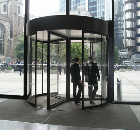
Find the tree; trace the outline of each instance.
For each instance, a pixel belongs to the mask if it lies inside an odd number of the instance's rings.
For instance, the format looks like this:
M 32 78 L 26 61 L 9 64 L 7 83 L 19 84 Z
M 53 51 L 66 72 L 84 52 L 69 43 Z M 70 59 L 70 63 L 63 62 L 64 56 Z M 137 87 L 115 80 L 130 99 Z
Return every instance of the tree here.
M 23 35 L 21 36 L 17 39 L 17 43 L 18 42 L 16 45 L 14 49 L 15 54 L 16 58 L 20 59 L 18 60 L 23 60 L 24 58 L 24 35 Z
M 50 57 L 52 61 L 61 62 L 66 62 L 66 43 L 62 43 L 60 44 L 50 44 Z M 72 60 L 73 60 L 77 57 L 79 57 L 80 61 L 81 64 L 82 62 L 82 43 L 71 43 L 71 58 L 71 62 L 73 62 Z M 15 48 L 14 50 L 15 52 L 16 57 L 21 60 L 22 59 L 24 59 L 24 35 L 23 35 L 17 39 L 18 43 Z M 43 45 L 43 60 L 47 60 L 47 44 L 43 43 L 37 42 L 37 59 L 39 62 L 42 58 L 42 43 Z M 85 43 L 84 48 L 85 46 L 84 51 L 84 55 L 85 61 L 88 59 L 89 55 L 89 48 Z M 33 41 L 32 44 L 32 59 L 34 62 L 35 58 L 35 41 Z M 59 49 L 59 56 L 58 53 L 58 47 Z
M 71 62 L 74 62 L 74 60 L 77 56 L 80 60 L 80 63 L 82 63 L 82 43 L 71 43 Z M 86 62 L 89 56 L 89 47 L 86 45 L 84 45 L 84 59 Z
M 119 51 L 117 47 L 118 46 L 114 46 L 114 64 L 119 63 L 120 63 L 119 52 Z
M 97 54 L 96 58 L 96 62 L 100 64 L 101 64 L 101 43 L 98 48 L 96 50 L 96 54 Z
M 37 42 L 37 60 L 43 59 L 42 58 L 42 44 L 39 42 Z M 32 45 L 32 57 L 34 61 L 35 59 L 35 42 L 33 40 Z M 46 51 L 47 52 L 44 51 L 46 48 L 44 46 L 43 51 L 44 53 L 43 52 L 44 56 L 48 54 L 45 54 L 48 52 Z

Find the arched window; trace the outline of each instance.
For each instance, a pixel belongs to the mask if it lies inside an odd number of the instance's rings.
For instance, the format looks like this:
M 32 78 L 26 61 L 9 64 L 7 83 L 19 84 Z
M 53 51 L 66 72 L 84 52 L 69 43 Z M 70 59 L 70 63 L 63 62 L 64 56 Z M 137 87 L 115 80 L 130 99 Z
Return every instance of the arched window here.
M 0 24 L 0 54 L 4 54 L 4 33 L 5 31 L 3 25 Z

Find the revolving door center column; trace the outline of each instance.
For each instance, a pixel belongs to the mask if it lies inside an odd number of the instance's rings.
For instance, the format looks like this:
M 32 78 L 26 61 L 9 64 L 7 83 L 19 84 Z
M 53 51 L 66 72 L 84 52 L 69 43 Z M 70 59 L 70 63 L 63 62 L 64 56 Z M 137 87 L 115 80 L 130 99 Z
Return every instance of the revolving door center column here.
M 47 69 L 47 109 L 50 109 L 50 69 Z M 47 68 L 50 68 L 50 33 L 48 30 L 48 41 L 47 54 Z

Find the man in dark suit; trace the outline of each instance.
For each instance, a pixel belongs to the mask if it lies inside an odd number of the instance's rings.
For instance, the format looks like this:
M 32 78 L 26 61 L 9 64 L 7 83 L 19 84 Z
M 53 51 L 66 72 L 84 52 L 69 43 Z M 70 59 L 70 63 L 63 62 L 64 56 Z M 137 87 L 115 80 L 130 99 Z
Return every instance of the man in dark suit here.
M 75 103 L 76 104 L 82 103 L 78 100 L 80 100 L 82 88 L 81 79 L 79 65 L 79 58 L 75 58 L 75 62 L 71 67 L 70 71 L 71 71 L 72 80 L 71 80 L 73 83 L 73 95 Z M 76 89 L 78 85 L 78 90 L 79 88 L 77 95 L 76 93 Z
M 95 99 L 96 93 L 98 89 L 98 82 L 99 80 L 100 81 L 99 69 L 98 68 L 97 63 L 93 63 L 93 58 L 92 57 L 88 57 L 90 58 L 88 59 L 89 61 L 89 65 L 88 63 L 89 69 L 89 75 L 88 88 L 89 92 L 88 93 L 90 99 L 90 103 L 92 104 L 96 104 L 92 101 Z M 93 91 L 93 87 L 94 85 L 94 89 Z M 98 79 L 97 81 L 97 76 L 98 78 Z

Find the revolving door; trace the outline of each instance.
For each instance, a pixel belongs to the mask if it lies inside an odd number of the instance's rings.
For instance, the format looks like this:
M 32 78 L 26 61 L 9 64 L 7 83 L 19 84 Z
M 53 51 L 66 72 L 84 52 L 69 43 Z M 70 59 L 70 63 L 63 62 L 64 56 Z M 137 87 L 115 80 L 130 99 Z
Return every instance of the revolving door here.
M 107 73 L 108 69 L 107 58 L 107 45 L 106 36 L 101 35 L 99 34 L 84 32 L 82 38 L 83 38 L 82 45 L 83 50 L 81 51 L 83 52 L 82 57 L 82 78 L 83 88 L 82 95 L 83 95 L 82 99 L 82 103 L 83 109 L 87 109 L 104 105 L 107 103 Z M 97 72 L 95 72 L 96 70 L 91 74 L 96 73 L 96 79 L 89 79 L 89 76 L 92 70 L 90 65 L 91 65 L 88 61 L 88 60 L 89 55 L 93 59 L 93 63 L 97 66 Z M 85 45 L 86 47 L 89 43 L 90 53 L 87 54 L 86 50 L 85 49 Z M 90 99 L 91 96 L 93 100 Z M 97 81 L 93 81 L 97 79 Z
M 79 57 L 80 61 L 79 68 L 80 66 L 80 72 L 82 83 L 81 106 L 82 109 L 98 107 L 103 105 L 107 103 L 107 74 L 108 70 L 107 47 L 107 43 L 106 38 L 108 35 L 108 23 L 104 21 L 98 19 L 85 17 L 73 16 L 47 16 L 49 17 L 40 18 L 32 20 L 28 23 L 29 29 L 27 32 L 28 38 L 28 95 L 29 97 L 27 102 L 33 106 L 45 108 L 50 109 L 66 102 L 74 100 L 73 95 L 73 83 L 71 83 L 71 79 L 70 68 L 73 63 L 74 58 Z M 84 79 L 86 79 L 86 72 L 85 74 L 86 63 L 88 63 L 88 57 L 93 57 L 93 62 L 97 64 L 99 72 L 100 78 L 98 82 L 98 88 L 96 92 L 94 100 L 95 104 L 91 104 L 89 100 L 89 94 L 88 96 L 89 87 L 88 82 Z M 87 23 L 94 23 L 98 21 L 98 27 L 92 27 Z M 61 19 L 56 25 L 54 18 Z M 77 19 L 77 22 L 71 23 L 71 19 Z M 61 20 L 66 22 L 67 24 L 62 25 Z M 84 23 L 79 24 L 79 18 Z M 48 19 L 52 19 L 53 17 L 53 21 L 51 23 Z M 99 25 L 102 25 L 102 28 L 100 29 Z M 39 23 L 43 21 L 42 24 Z M 94 90 L 94 85 L 92 87 Z M 43 20 L 46 20 L 45 23 Z
M 47 31 L 38 31 L 37 34 L 33 35 L 29 37 L 28 50 L 29 53 L 28 58 L 28 73 L 29 79 L 28 77 L 29 92 L 30 94 L 27 102 L 32 105 L 37 107 L 46 108 L 48 103 L 49 103 L 51 107 L 53 107 L 60 104 L 65 102 L 66 100 L 66 93 L 65 95 L 66 84 L 66 42 L 63 38 L 63 42 L 59 43 L 59 37 Z M 51 42 L 48 46 L 48 44 L 47 37 L 49 40 L 50 38 Z M 64 75 L 60 76 L 62 72 L 63 74 Z M 46 38 L 42 38 L 45 36 Z M 49 88 L 48 90 L 48 86 L 50 86 Z M 58 87 L 61 86 L 61 88 Z M 50 91 L 49 92 L 49 93 L 46 92 Z M 61 89 L 62 91 L 59 90 Z

